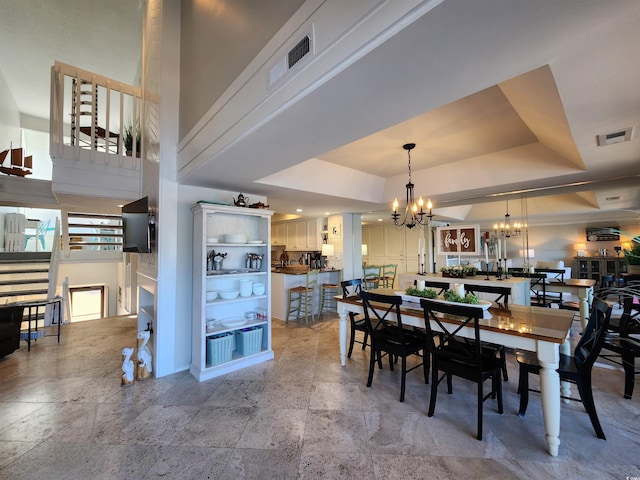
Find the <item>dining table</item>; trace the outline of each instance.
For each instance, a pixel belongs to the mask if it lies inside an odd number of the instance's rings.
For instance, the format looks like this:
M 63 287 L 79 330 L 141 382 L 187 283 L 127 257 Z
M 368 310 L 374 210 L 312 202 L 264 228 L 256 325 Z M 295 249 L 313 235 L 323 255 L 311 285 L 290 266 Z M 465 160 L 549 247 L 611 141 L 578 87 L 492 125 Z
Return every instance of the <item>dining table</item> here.
M 480 323 L 480 337 L 482 341 L 503 345 L 507 347 L 534 352 L 540 364 L 540 391 L 547 446 L 550 455 L 557 457 L 560 443 L 559 434 L 560 430 L 561 394 L 567 397 L 571 394 L 569 384 L 561 382 L 557 370 L 561 353 L 570 354 L 569 335 L 573 317 L 573 312 L 566 310 L 532 306 L 510 305 L 509 310 L 487 308 Z M 358 295 L 344 298 L 336 296 L 339 319 L 339 341 L 341 366 L 346 366 L 348 313 L 364 314 L 362 302 Z M 425 328 L 424 314 L 417 299 L 404 296 L 401 311 L 403 325 L 410 327 Z M 473 338 L 473 327 L 463 327 L 457 334 L 467 338 Z M 370 291 L 388 295 L 400 294 L 392 289 L 381 288 Z M 431 320 L 431 328 L 435 331 L 441 331 L 436 321 Z M 444 316 L 445 320 L 456 324 L 460 319 Z
M 576 295 L 579 299 L 579 310 L 581 324 L 583 331 L 586 327 L 588 320 L 590 306 L 593 300 L 593 290 L 596 283 L 595 279 L 565 279 L 562 281 L 555 279 L 548 279 L 545 283 L 545 288 L 547 292 L 571 293 Z

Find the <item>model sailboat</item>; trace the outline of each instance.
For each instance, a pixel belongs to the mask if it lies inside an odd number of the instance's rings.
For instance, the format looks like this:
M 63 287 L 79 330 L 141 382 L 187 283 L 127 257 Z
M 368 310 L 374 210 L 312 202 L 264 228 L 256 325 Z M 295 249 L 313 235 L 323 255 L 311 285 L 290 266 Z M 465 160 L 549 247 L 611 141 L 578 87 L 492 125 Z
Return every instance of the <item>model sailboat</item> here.
M 32 156 L 23 157 L 23 148 L 10 148 L 0 153 L 0 172 L 10 175 L 20 176 L 23 177 L 32 173 Z M 9 153 L 11 151 L 11 166 L 5 166 L 4 163 Z

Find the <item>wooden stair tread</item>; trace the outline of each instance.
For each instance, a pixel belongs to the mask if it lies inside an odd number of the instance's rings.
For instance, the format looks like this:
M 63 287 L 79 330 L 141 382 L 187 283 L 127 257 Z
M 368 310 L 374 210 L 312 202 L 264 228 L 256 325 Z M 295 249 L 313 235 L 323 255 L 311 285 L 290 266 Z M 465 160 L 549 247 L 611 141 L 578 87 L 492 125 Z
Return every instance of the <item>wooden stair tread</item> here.
M 24 285 L 30 284 L 43 283 L 48 283 L 49 281 L 47 277 L 43 278 L 31 279 L 24 279 L 8 281 L 0 281 L 0 286 Z
M 44 269 L 42 268 L 36 268 L 32 269 L 14 269 L 0 270 L 0 275 L 15 274 L 27 274 L 44 273 L 48 273 L 50 269 L 46 268 Z
M 48 295 L 48 289 L 39 289 L 37 290 L 28 290 L 18 291 L 4 292 L 0 293 L 0 298 L 5 297 L 25 296 L 40 295 Z

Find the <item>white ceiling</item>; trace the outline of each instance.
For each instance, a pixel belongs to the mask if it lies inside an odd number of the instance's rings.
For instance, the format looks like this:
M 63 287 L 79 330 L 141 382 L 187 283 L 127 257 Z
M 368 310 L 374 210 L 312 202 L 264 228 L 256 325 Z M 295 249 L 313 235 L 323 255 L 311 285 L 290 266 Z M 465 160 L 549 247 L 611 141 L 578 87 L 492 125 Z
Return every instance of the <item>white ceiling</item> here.
M 640 2 L 634 0 L 598 1 L 447 0 L 335 77 L 327 81 L 268 124 L 240 140 L 210 163 L 194 170 L 184 183 L 268 196 L 268 202 L 278 213 L 292 213 L 300 207 L 307 216 L 361 211 L 366 221 L 388 217 L 392 198 L 403 196 L 408 173 L 404 143 L 417 143 L 411 157 L 416 192 L 434 200 L 438 219 L 485 222 L 504 216 L 505 199 L 520 197 L 509 192 L 527 191 L 530 222 L 607 221 L 639 218 L 640 206 L 640 55 Z M 48 118 L 49 70 L 55 59 L 130 83 L 137 83 L 140 54 L 139 48 L 141 17 L 139 1 L 0 0 L 0 70 L 23 114 Z M 597 146 L 596 135 L 634 126 L 632 141 L 601 147 Z M 512 216 L 519 215 L 519 202 L 509 203 Z

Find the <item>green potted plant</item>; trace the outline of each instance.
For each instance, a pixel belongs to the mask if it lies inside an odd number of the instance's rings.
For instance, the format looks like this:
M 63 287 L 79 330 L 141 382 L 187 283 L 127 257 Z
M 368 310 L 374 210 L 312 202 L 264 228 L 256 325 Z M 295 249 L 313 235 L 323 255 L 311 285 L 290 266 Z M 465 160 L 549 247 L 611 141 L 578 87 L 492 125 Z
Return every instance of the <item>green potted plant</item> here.
M 640 274 L 640 236 L 637 236 L 632 239 L 631 249 L 625 251 L 625 258 L 627 262 L 627 270 L 629 273 Z
M 131 156 L 133 151 L 133 145 L 134 131 L 132 123 L 125 126 L 123 133 L 123 143 L 125 152 L 127 156 Z M 139 121 L 135 131 L 136 153 L 136 157 L 140 157 L 141 143 Z

